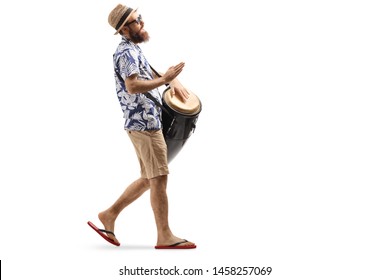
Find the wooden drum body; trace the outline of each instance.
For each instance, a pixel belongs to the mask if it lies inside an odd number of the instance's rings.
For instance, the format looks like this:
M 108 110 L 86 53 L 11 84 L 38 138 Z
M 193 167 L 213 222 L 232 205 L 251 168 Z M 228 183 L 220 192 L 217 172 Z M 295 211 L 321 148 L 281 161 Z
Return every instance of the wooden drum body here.
M 197 96 L 191 92 L 189 98 L 184 103 L 175 96 L 171 94 L 170 88 L 168 88 L 163 92 L 162 101 L 164 107 L 167 111 L 163 110 L 162 116 L 163 124 L 163 132 L 168 150 L 168 162 L 170 162 L 180 151 L 190 136 L 191 136 L 195 129 L 197 120 L 202 108 L 201 102 Z

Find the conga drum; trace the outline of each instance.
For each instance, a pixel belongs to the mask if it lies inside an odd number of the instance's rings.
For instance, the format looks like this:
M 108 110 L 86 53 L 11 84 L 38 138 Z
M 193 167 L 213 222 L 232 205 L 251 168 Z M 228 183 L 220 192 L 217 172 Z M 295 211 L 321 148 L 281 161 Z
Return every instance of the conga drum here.
M 162 98 L 162 102 L 165 109 L 162 114 L 163 128 L 163 133 L 168 149 L 168 162 L 171 162 L 181 150 L 188 139 L 193 133 L 195 130 L 197 120 L 202 108 L 199 98 L 193 93 L 189 91 L 190 95 L 186 102 L 183 102 L 174 95 L 173 96 L 169 87 L 163 93 Z

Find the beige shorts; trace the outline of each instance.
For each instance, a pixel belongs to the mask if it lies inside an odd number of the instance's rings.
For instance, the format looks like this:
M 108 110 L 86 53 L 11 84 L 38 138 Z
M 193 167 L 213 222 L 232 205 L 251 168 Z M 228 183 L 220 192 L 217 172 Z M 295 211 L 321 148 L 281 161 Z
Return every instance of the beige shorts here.
M 162 130 L 153 130 L 149 131 L 127 131 L 128 134 L 133 144 L 139 160 L 141 171 L 141 177 L 149 179 L 159 176 L 164 175 L 168 175 L 169 173 L 167 157 L 167 146 L 162 133 Z

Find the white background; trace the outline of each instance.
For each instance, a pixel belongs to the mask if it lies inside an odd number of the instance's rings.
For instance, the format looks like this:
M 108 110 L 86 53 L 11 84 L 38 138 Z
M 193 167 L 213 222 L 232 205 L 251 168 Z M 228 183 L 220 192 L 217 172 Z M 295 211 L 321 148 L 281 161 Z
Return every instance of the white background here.
M 125 267 L 201 268 L 210 270 L 208 276 L 191 278 L 212 279 L 211 268 L 225 266 L 272 266 L 273 271 L 267 279 L 389 279 L 389 197 L 390 137 L 389 128 L 390 22 L 387 1 L 248 1 L 181 1 L 175 0 L 122 2 L 129 6 L 138 7 L 152 39 L 142 47 L 150 63 L 161 72 L 181 61 L 187 62 L 180 80 L 200 97 L 203 107 L 195 133 L 172 164 L 169 181 L 170 223 L 174 233 L 197 243 L 197 250 L 173 251 L 158 251 L 153 248 L 157 237 L 148 193 L 124 211 L 117 221 L 115 231 L 122 244 L 119 248 L 109 245 L 87 226 L 88 219 L 100 226 L 96 214 L 111 205 L 129 183 L 138 176 L 138 165 L 132 145 L 123 130 L 122 114 L 115 93 L 111 56 L 120 40 L 106 20 L 117 1 L 2 1 L 0 5 L 1 51 L 0 114 L 1 144 L 0 149 L 1 191 L 0 255 L 3 279 L 163 279 L 158 277 L 119 276 L 119 269 Z M 237 276 L 233 278 L 256 279 L 260 277 Z M 184 275 L 165 279 L 188 279 Z

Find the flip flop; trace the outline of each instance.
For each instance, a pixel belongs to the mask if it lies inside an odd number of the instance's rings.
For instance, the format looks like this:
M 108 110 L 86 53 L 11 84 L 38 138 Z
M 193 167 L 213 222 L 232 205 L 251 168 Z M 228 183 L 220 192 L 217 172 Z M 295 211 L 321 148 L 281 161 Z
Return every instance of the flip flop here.
M 112 244 L 118 246 L 120 246 L 120 243 L 115 241 L 107 236 L 105 233 L 107 233 L 111 234 L 115 236 L 115 234 L 113 232 L 102 229 L 97 228 L 92 222 L 88 221 L 88 225 L 93 229 L 102 237 L 107 241 Z
M 192 249 L 196 248 L 196 246 L 195 244 L 191 244 L 182 246 L 177 246 L 183 243 L 189 242 L 186 240 L 182 240 L 184 241 L 179 242 L 169 245 L 165 245 L 155 246 L 155 249 Z

